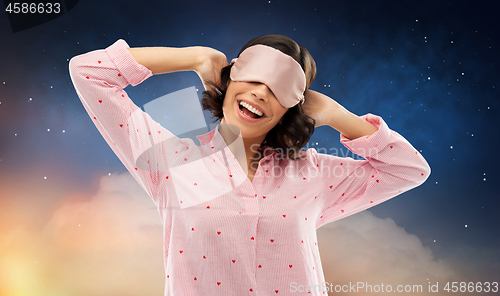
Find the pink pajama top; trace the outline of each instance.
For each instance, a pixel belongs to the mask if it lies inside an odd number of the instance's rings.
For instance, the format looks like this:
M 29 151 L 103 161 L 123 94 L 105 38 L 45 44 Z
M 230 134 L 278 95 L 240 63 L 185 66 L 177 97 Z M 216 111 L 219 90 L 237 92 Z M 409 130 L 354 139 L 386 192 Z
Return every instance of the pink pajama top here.
M 357 160 L 318 153 L 314 148 L 306 150 L 303 160 L 289 160 L 269 147 L 262 147 L 259 151 L 263 155 L 253 180 L 249 180 L 216 128 L 206 134 L 198 136 L 201 146 L 188 139 L 180 139 L 156 122 L 130 99 L 124 89 L 130 84 L 135 86 L 152 76 L 152 72 L 135 60 L 128 50 L 128 44 L 121 39 L 105 49 L 92 51 L 72 58 L 69 64 L 70 74 L 77 93 L 90 117 L 106 141 L 132 175 L 152 199 L 158 209 L 164 228 L 164 261 L 166 281 L 165 295 L 327 295 L 325 291 L 298 292 L 296 286 L 319 285 L 325 282 L 317 242 L 316 229 L 323 225 L 362 211 L 418 186 L 429 177 L 430 167 L 422 155 L 402 136 L 389 128 L 382 118 L 369 113 L 361 117 L 379 128 L 374 134 L 351 140 L 340 134 L 340 140 L 349 150 L 367 160 Z

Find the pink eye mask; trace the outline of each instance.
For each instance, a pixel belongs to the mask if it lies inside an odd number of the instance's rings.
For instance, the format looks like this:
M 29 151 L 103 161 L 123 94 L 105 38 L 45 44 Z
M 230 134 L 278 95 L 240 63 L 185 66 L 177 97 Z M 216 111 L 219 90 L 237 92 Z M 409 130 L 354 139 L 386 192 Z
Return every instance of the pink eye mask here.
M 299 63 L 290 56 L 274 48 L 264 45 L 259 44 L 247 48 L 236 58 L 232 60 L 233 65 L 231 69 L 230 77 L 232 81 L 247 82 L 258 82 L 266 84 L 273 93 L 281 105 L 286 108 L 290 108 L 299 103 L 303 103 L 306 84 L 306 78 L 303 70 Z

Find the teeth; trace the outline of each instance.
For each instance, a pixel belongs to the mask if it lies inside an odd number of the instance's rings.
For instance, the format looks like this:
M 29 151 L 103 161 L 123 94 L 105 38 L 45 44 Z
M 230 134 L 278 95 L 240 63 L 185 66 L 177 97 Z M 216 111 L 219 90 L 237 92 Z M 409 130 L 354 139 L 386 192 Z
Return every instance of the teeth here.
M 241 105 L 246 108 L 250 111 L 257 115 L 262 116 L 263 114 L 262 112 L 252 107 L 248 104 L 242 101 L 241 100 L 240 105 Z

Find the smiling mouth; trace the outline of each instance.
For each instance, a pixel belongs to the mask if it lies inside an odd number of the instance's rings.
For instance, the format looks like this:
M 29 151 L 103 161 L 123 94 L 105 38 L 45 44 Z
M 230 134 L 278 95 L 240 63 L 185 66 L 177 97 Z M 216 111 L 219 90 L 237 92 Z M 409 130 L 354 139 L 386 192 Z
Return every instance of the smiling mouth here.
M 264 114 L 260 111 L 254 108 L 248 104 L 243 101 L 238 101 L 238 106 L 242 114 L 250 118 L 254 119 L 258 119 L 264 117 Z

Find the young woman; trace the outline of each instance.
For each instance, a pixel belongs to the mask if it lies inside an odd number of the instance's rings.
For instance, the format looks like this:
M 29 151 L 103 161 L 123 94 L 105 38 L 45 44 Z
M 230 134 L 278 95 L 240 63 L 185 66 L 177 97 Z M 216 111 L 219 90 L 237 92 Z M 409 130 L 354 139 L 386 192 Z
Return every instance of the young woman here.
M 382 118 L 369 113 L 358 118 L 329 97 L 309 89 L 316 75 L 315 63 L 308 51 L 290 38 L 280 35 L 268 35 L 251 40 L 229 65 L 222 52 L 206 47 L 169 48 L 165 47 L 131 48 L 121 39 L 105 49 L 92 51 L 72 58 L 69 67 L 76 92 L 97 128 L 131 174 L 147 192 L 157 207 L 164 226 L 164 260 L 166 275 L 165 295 L 286 295 L 310 292 L 314 295 L 325 295 L 324 279 L 316 237 L 316 229 L 325 224 L 364 210 L 422 184 L 430 175 L 430 167 L 420 153 L 402 136 L 389 128 Z M 130 84 L 135 86 L 154 74 L 194 70 L 202 79 L 205 89 L 202 105 L 221 121 L 220 125 L 205 135 L 198 136 L 201 146 L 189 139 L 180 139 L 161 126 L 132 102 L 123 88 Z M 367 160 L 357 160 L 318 153 L 313 149 L 301 150 L 317 126 L 328 125 L 340 132 L 340 141 L 350 150 Z

